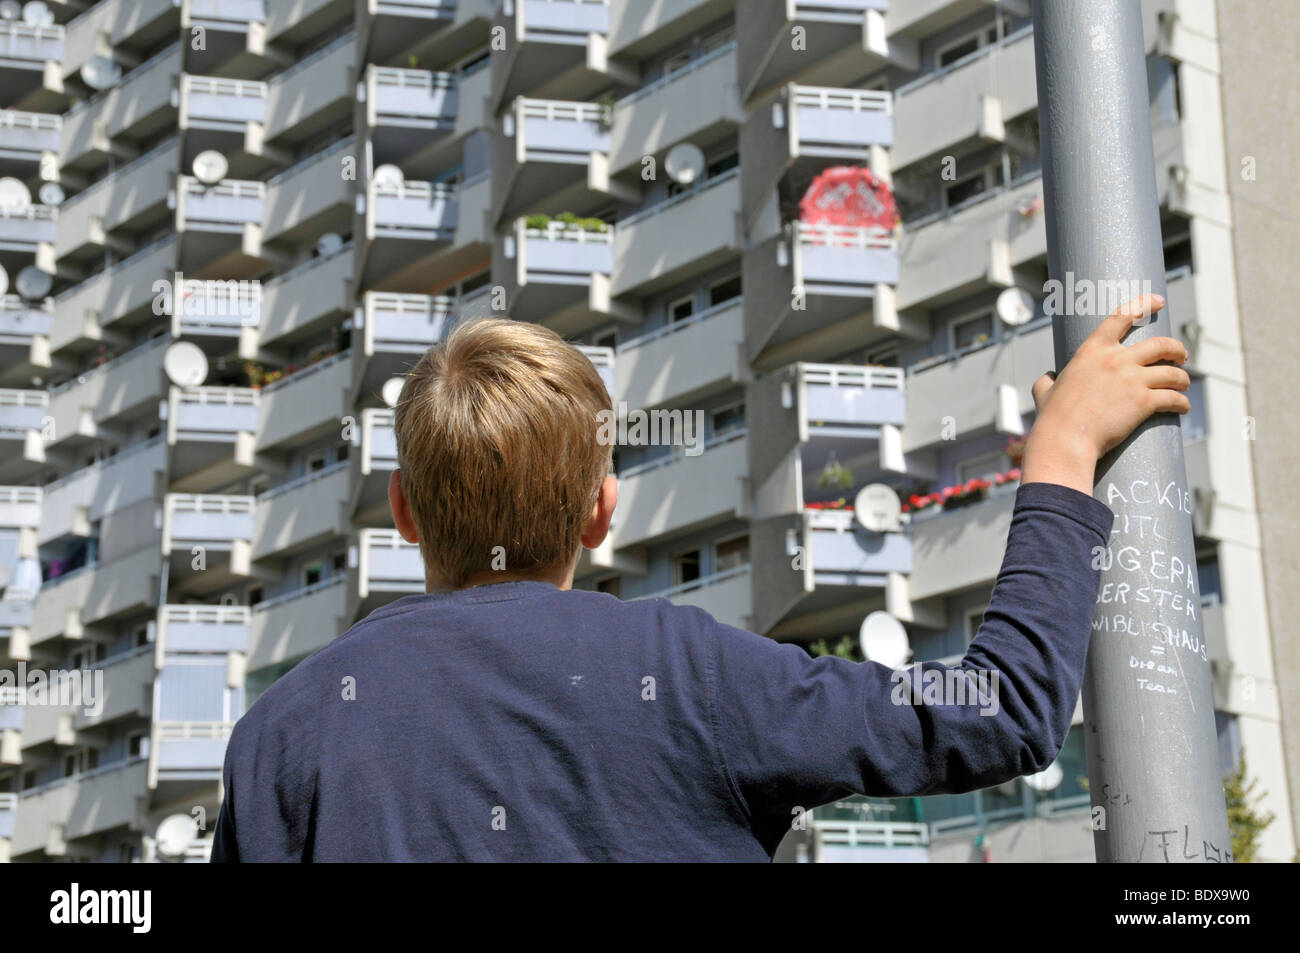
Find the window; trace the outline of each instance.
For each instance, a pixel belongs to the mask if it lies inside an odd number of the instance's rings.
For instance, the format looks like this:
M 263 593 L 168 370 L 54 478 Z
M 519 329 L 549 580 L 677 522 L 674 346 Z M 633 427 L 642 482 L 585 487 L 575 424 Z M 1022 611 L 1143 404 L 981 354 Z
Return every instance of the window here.
M 248 600 L 248 605 L 251 607 L 256 605 L 263 601 L 264 595 L 263 586 L 259 584 L 250 587 L 247 592 Z
M 987 312 L 955 320 L 951 325 L 952 349 L 959 350 L 987 342 L 992 339 L 994 330 L 993 323 L 993 315 Z
M 323 564 L 318 562 L 307 565 L 303 569 L 303 586 L 311 586 L 320 582 L 323 576 Z
M 726 433 L 745 428 L 745 404 L 741 402 L 712 411 L 711 418 L 713 436 L 717 437 Z
M 946 186 L 944 191 L 946 207 L 951 209 L 983 193 L 996 188 L 1004 184 L 1000 158 L 996 163 L 992 163 L 977 171 L 961 178 Z
M 118 862 L 123 863 L 132 863 L 139 862 L 141 854 L 139 846 L 131 843 L 120 843 L 118 851 Z
M 347 564 L 347 554 L 344 552 L 335 554 L 332 558 L 332 569 L 335 574 L 346 572 Z
M 140 757 L 144 757 L 148 755 L 148 735 L 144 732 L 136 732 L 128 736 L 127 743 L 127 748 L 129 756 L 133 758 Z
M 713 284 L 709 289 L 709 307 L 715 307 L 726 301 L 738 298 L 742 293 L 741 274 L 736 274 Z
M 936 59 L 937 67 L 942 69 L 984 47 L 996 44 L 998 37 L 997 20 L 972 33 L 954 40 L 936 49 Z M 1004 37 L 1011 33 L 1011 22 L 1009 17 L 1002 16 L 1002 33 Z
M 981 478 L 990 479 L 997 474 L 1003 472 L 1008 468 L 1009 462 L 1004 452 L 996 451 L 966 460 L 958 464 L 957 473 L 959 482 L 964 483 L 969 480 Z
M 350 451 L 350 445 L 346 442 L 341 442 L 336 447 L 335 457 L 337 462 L 347 461 Z
M 597 582 L 596 587 L 596 591 L 612 595 L 617 598 L 621 598 L 621 577 L 615 576 L 613 577 L 608 577 Z
M 720 573 L 749 564 L 749 539 L 748 534 L 715 543 L 715 572 Z
M 326 455 L 323 453 L 314 453 L 306 458 L 306 474 L 315 473 L 325 468 L 326 464 Z
M 673 560 L 674 585 L 684 585 L 698 581 L 701 576 L 701 554 L 699 549 L 695 549 L 677 555 Z
M 708 162 L 706 166 L 705 180 L 712 179 L 738 166 L 739 162 L 739 154 L 736 150 Z
M 969 610 L 966 614 L 965 638 L 968 645 L 972 642 L 978 633 L 983 620 L 985 608 L 980 608 L 973 610 Z
M 617 348 L 618 336 L 616 330 L 611 329 L 596 336 L 594 340 L 595 346 Z
M 266 492 L 269 487 L 269 476 L 265 474 L 261 474 L 249 480 L 249 491 L 250 495 L 257 496 Z
M 673 55 L 665 60 L 663 66 L 663 76 L 666 77 L 687 66 L 691 62 L 692 54 L 690 50 L 686 50 Z
M 890 367 L 899 367 L 899 353 L 897 347 L 889 347 L 891 348 L 868 352 L 865 361 L 867 365 Z
M 694 314 L 694 294 L 674 300 L 667 305 L 668 324 L 674 324 L 686 320 Z
M 134 646 L 137 648 L 143 647 L 149 643 L 149 629 L 146 624 L 137 628 L 134 634 L 133 639 Z

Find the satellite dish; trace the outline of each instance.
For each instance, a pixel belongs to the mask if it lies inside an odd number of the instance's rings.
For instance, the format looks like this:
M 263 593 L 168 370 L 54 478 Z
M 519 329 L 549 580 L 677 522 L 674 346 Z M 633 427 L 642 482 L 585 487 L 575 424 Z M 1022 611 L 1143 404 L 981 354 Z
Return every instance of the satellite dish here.
M 163 362 L 164 371 L 173 384 L 182 387 L 193 387 L 203 383 L 208 373 L 208 361 L 201 349 L 192 342 L 180 341 L 170 345 L 165 352 Z
M 45 3 L 40 0 L 33 0 L 23 6 L 22 13 L 23 22 L 30 26 L 47 26 L 54 22 L 54 16 Z
M 221 181 L 227 174 L 229 166 L 225 156 L 214 150 L 207 150 L 198 154 L 193 161 L 192 170 L 196 179 L 207 185 L 214 185 Z
M 171 860 L 183 858 L 189 847 L 198 836 L 198 829 L 196 821 L 192 816 L 184 814 L 175 814 L 167 817 L 158 826 L 155 833 L 156 850 L 161 857 Z
M 16 280 L 16 290 L 23 299 L 33 301 L 44 299 L 49 294 L 54 280 L 51 275 L 33 266 L 27 266 L 20 271 Z
M 47 182 L 40 187 L 38 195 L 42 204 L 49 206 L 58 206 L 62 204 L 66 197 L 64 191 L 59 183 L 55 182 Z
M 1034 774 L 1024 776 L 1024 781 L 1026 785 L 1036 792 L 1044 793 L 1052 791 L 1059 787 L 1064 778 L 1064 773 L 1058 761 L 1053 761 L 1044 771 Z
M 24 182 L 16 178 L 3 176 L 0 180 L 0 209 L 16 213 L 21 213 L 27 210 L 31 205 L 31 194 Z
M 381 391 L 382 398 L 387 406 L 391 408 L 397 405 L 405 380 L 403 377 L 394 377 L 387 380 L 384 384 Z
M 12 21 L 20 18 L 22 14 L 22 6 L 15 0 L 3 0 L 0 4 L 0 19 Z
M 863 487 L 856 496 L 854 502 L 854 515 L 857 522 L 861 527 L 869 531 L 879 533 L 887 532 L 898 528 L 901 511 L 901 503 L 895 491 L 886 484 L 874 483 Z
M 703 152 L 694 144 L 687 142 L 678 145 L 669 150 L 665 159 L 665 168 L 670 178 L 682 185 L 688 185 L 694 182 L 704 170 L 705 158 Z
M 316 246 L 316 251 L 318 255 L 322 257 L 327 256 L 336 252 L 342 247 L 344 243 L 342 238 L 339 234 L 330 232 L 321 236 Z
M 375 169 L 372 177 L 374 184 L 394 187 L 401 186 L 404 181 L 404 175 L 399 166 L 389 164 L 379 166 Z
M 1015 327 L 1023 325 L 1032 320 L 1036 313 L 1034 297 L 1024 289 L 1012 287 L 1006 289 L 1000 293 L 996 301 L 995 309 L 1000 319 L 1009 326 Z
M 3 297 L 7 293 L 9 285 L 9 279 L 7 271 L 0 264 L 0 297 Z
M 874 611 L 865 618 L 860 629 L 859 640 L 863 655 L 867 660 L 876 662 L 895 669 L 903 667 L 911 657 L 912 652 L 906 630 L 896 618 L 886 611 Z
M 97 90 L 104 90 L 116 85 L 122 77 L 122 70 L 119 64 L 111 58 L 100 56 L 94 56 L 81 67 L 80 74 L 82 81 L 91 88 Z

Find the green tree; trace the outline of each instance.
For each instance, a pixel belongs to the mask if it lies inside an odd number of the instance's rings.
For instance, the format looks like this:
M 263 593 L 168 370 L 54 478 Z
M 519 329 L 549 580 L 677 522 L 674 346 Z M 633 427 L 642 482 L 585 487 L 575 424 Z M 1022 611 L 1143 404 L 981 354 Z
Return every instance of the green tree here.
M 1233 860 L 1238 863 L 1253 862 L 1257 856 L 1259 835 L 1276 819 L 1273 811 L 1262 815 L 1257 811 L 1258 803 L 1267 792 L 1252 796 L 1259 779 L 1247 779 L 1244 749 L 1235 770 L 1225 777 L 1224 786 L 1230 831 Z

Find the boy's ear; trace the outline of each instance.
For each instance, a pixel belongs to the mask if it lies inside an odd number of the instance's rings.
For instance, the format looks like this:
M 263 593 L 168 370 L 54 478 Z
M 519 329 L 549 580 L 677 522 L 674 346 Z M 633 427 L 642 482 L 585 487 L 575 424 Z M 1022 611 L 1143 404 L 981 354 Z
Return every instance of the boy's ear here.
M 388 495 L 395 526 L 402 538 L 409 543 L 418 543 L 418 533 L 401 485 L 400 470 L 394 470 L 391 474 Z
M 603 543 L 608 533 L 613 514 L 617 503 L 618 489 L 617 478 L 608 474 L 603 481 L 589 520 L 580 538 L 583 548 L 596 549 Z

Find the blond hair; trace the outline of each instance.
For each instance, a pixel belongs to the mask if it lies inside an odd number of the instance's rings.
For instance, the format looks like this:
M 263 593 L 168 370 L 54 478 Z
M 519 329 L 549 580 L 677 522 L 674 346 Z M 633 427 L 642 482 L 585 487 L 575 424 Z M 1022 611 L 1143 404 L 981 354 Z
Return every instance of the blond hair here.
M 459 324 L 444 342 L 429 349 L 408 374 L 395 410 L 395 433 L 402 491 L 410 508 L 426 567 L 458 589 L 476 572 L 503 568 L 511 573 L 565 568 L 578 552 L 582 532 L 591 515 L 603 479 L 610 472 L 612 448 L 598 440 L 598 416 L 611 410 L 611 398 L 591 361 L 548 328 L 511 320 L 481 319 Z

